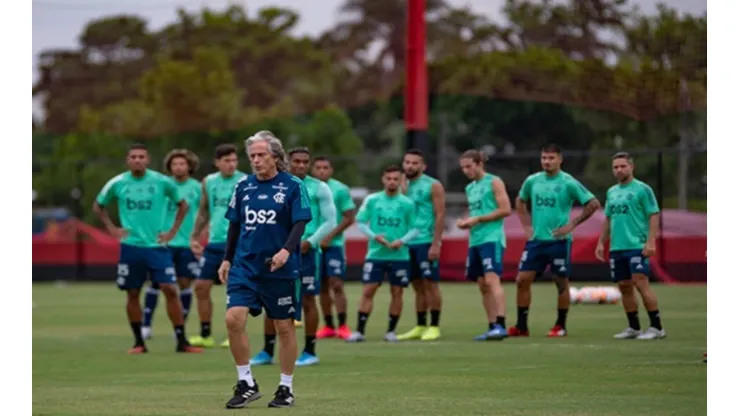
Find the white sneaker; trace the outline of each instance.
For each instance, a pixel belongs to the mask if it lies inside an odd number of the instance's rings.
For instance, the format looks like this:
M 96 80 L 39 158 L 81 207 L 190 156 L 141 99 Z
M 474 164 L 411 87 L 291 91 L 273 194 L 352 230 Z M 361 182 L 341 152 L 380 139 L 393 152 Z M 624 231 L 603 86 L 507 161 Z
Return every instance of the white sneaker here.
M 648 340 L 661 339 L 666 337 L 665 329 L 658 330 L 658 328 L 650 327 L 643 333 L 636 338 L 642 340 Z
M 148 340 L 152 338 L 152 331 L 151 327 L 142 327 L 141 330 L 142 337 L 144 340 Z
M 634 339 L 639 337 L 642 333 L 641 331 L 628 327 L 621 332 L 617 334 L 613 335 L 615 339 Z
M 387 342 L 398 342 L 398 340 L 397 336 L 395 332 L 389 332 L 385 334 L 384 339 Z
M 361 333 L 357 331 L 355 331 L 344 341 L 350 343 L 355 343 L 364 342 L 365 340 L 365 336 Z

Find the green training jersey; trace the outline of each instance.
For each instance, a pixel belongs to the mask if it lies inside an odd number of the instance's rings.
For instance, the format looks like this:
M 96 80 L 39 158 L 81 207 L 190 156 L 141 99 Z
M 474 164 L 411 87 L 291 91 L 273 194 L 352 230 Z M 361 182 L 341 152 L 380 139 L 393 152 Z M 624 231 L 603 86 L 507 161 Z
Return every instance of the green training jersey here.
M 575 201 L 585 205 L 589 201 L 595 198 L 593 194 L 584 187 L 581 183 L 566 172 L 561 171 L 552 177 L 543 172 L 532 174 L 525 180 L 519 193 L 519 198 L 523 201 L 530 201 L 533 233 L 532 240 L 545 241 L 553 241 L 557 239 L 552 235 L 553 231 L 569 223 L 572 206 Z M 573 236 L 568 234 L 565 238 L 570 240 Z
M 435 215 L 432 197 L 432 186 L 439 181 L 427 175 L 423 174 L 417 178 L 408 182 L 407 196 L 415 203 L 419 232 L 418 236 L 408 243 L 411 245 L 420 244 L 428 244 L 433 242 L 435 226 Z
M 377 235 L 383 235 L 389 243 L 401 239 L 412 229 L 415 221 L 415 205 L 411 199 L 400 193 L 391 197 L 383 191 L 369 195 L 364 201 L 356 217 L 357 222 L 367 224 L 370 230 Z M 373 239 L 369 239 L 366 260 L 379 260 L 406 261 L 410 259 L 408 247 L 403 246 L 396 250 L 388 248 Z
M 158 234 L 166 230 L 166 213 L 168 200 L 177 202 L 181 199 L 177 187 L 170 178 L 158 172 L 147 169 L 142 177 L 135 177 L 129 172 L 122 173 L 108 181 L 97 196 L 96 201 L 100 206 L 108 206 L 115 198 L 117 202 L 121 226 L 129 233 L 120 243 L 141 247 L 157 247 L 162 245 L 157 242 Z
M 314 248 L 318 248 L 320 240 L 324 238 L 334 227 L 335 223 L 336 212 L 330 188 L 326 183 L 310 176 L 307 176 L 302 179 L 308 195 L 312 218 L 310 222 L 306 225 L 302 240 L 308 240 Z
M 331 178 L 326 182 L 331 191 L 336 211 L 337 225 L 343 220 L 343 213 L 356 209 L 356 206 L 351 196 L 349 187 L 340 181 Z M 344 233 L 341 233 L 332 239 L 330 245 L 336 247 L 343 247 L 345 242 Z
M 498 177 L 487 172 L 480 180 L 473 181 L 468 184 L 465 189 L 470 217 L 486 215 L 494 211 L 499 208 L 495 196 L 493 189 L 493 181 Z M 486 243 L 496 243 L 506 248 L 506 238 L 504 228 L 504 219 L 503 218 L 493 221 L 478 223 L 470 229 L 469 242 L 469 247 L 477 246 Z
M 175 237 L 167 244 L 172 247 L 189 247 L 190 238 L 194 225 L 202 193 L 202 187 L 200 182 L 192 178 L 188 178 L 186 181 L 180 182 L 173 178 L 171 178 L 174 184 L 177 186 L 180 197 L 184 199 L 187 203 L 189 208 Z M 168 201 L 166 219 L 166 225 L 165 229 L 169 229 L 174 223 L 178 207 L 173 201 Z
M 208 243 L 215 243 L 217 244 L 226 242 L 229 222 L 225 217 L 236 183 L 246 175 L 242 172 L 236 170 L 231 177 L 224 177 L 220 172 L 216 172 L 209 175 L 204 179 L 204 185 L 207 195 L 210 218 L 209 223 L 209 236 Z
M 607 191 L 605 213 L 610 220 L 610 251 L 627 250 L 641 250 L 644 246 L 648 237 L 650 217 L 659 213 L 660 209 L 653 191 L 649 185 L 636 179 L 626 184 L 618 184 L 613 186 Z

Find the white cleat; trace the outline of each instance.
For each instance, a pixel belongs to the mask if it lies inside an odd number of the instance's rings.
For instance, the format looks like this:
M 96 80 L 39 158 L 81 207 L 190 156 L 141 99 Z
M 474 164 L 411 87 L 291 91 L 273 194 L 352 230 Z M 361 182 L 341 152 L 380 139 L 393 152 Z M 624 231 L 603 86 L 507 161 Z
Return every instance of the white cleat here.
M 665 329 L 658 330 L 658 328 L 650 327 L 643 333 L 638 336 L 637 339 L 642 340 L 648 340 L 661 339 L 666 337 Z
M 365 336 L 361 333 L 357 331 L 355 331 L 344 341 L 350 343 L 355 343 L 364 342 L 365 340 Z
M 141 329 L 141 333 L 142 337 L 144 340 L 148 340 L 152 338 L 152 331 L 151 327 L 142 327 Z
M 398 342 L 398 340 L 397 336 L 395 332 L 389 332 L 385 334 L 384 339 L 387 342 Z
M 640 331 L 629 327 L 619 333 L 614 335 L 615 340 L 616 339 L 634 339 L 639 337 L 643 333 Z

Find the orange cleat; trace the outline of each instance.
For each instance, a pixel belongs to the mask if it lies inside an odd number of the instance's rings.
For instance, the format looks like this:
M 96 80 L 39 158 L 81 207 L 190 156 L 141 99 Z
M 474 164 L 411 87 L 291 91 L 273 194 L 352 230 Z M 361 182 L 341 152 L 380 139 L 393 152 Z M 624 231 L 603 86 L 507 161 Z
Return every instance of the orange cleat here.
M 317 339 L 321 339 L 332 338 L 336 337 L 337 333 L 335 329 L 335 328 L 330 327 L 326 326 L 322 326 L 317 332 L 316 335 Z
M 515 327 L 512 327 L 508 328 L 508 336 L 511 337 L 528 337 L 529 335 L 529 331 L 523 331 L 518 328 L 514 326 Z
M 547 336 L 550 337 L 562 337 L 567 336 L 567 331 L 559 325 L 555 325 L 549 332 Z
M 148 352 L 148 350 L 145 345 L 141 345 L 139 346 L 135 346 L 128 350 L 128 354 L 134 355 L 139 354 L 143 354 Z
M 345 340 L 349 338 L 352 334 L 353 331 L 350 329 L 348 325 L 344 324 L 339 327 L 336 334 L 337 337 Z
M 181 353 L 199 353 L 203 352 L 203 348 L 197 347 L 190 345 L 182 345 L 177 347 L 176 352 Z

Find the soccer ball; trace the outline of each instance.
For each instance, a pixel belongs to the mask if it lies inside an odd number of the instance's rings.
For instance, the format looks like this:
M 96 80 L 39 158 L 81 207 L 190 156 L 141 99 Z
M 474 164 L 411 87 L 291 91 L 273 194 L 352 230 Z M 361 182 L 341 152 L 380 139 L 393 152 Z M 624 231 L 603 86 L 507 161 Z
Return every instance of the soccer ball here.
M 580 289 L 571 288 L 571 303 L 592 304 L 615 304 L 619 302 L 621 298 L 621 294 L 617 288 L 611 287 L 584 287 Z

